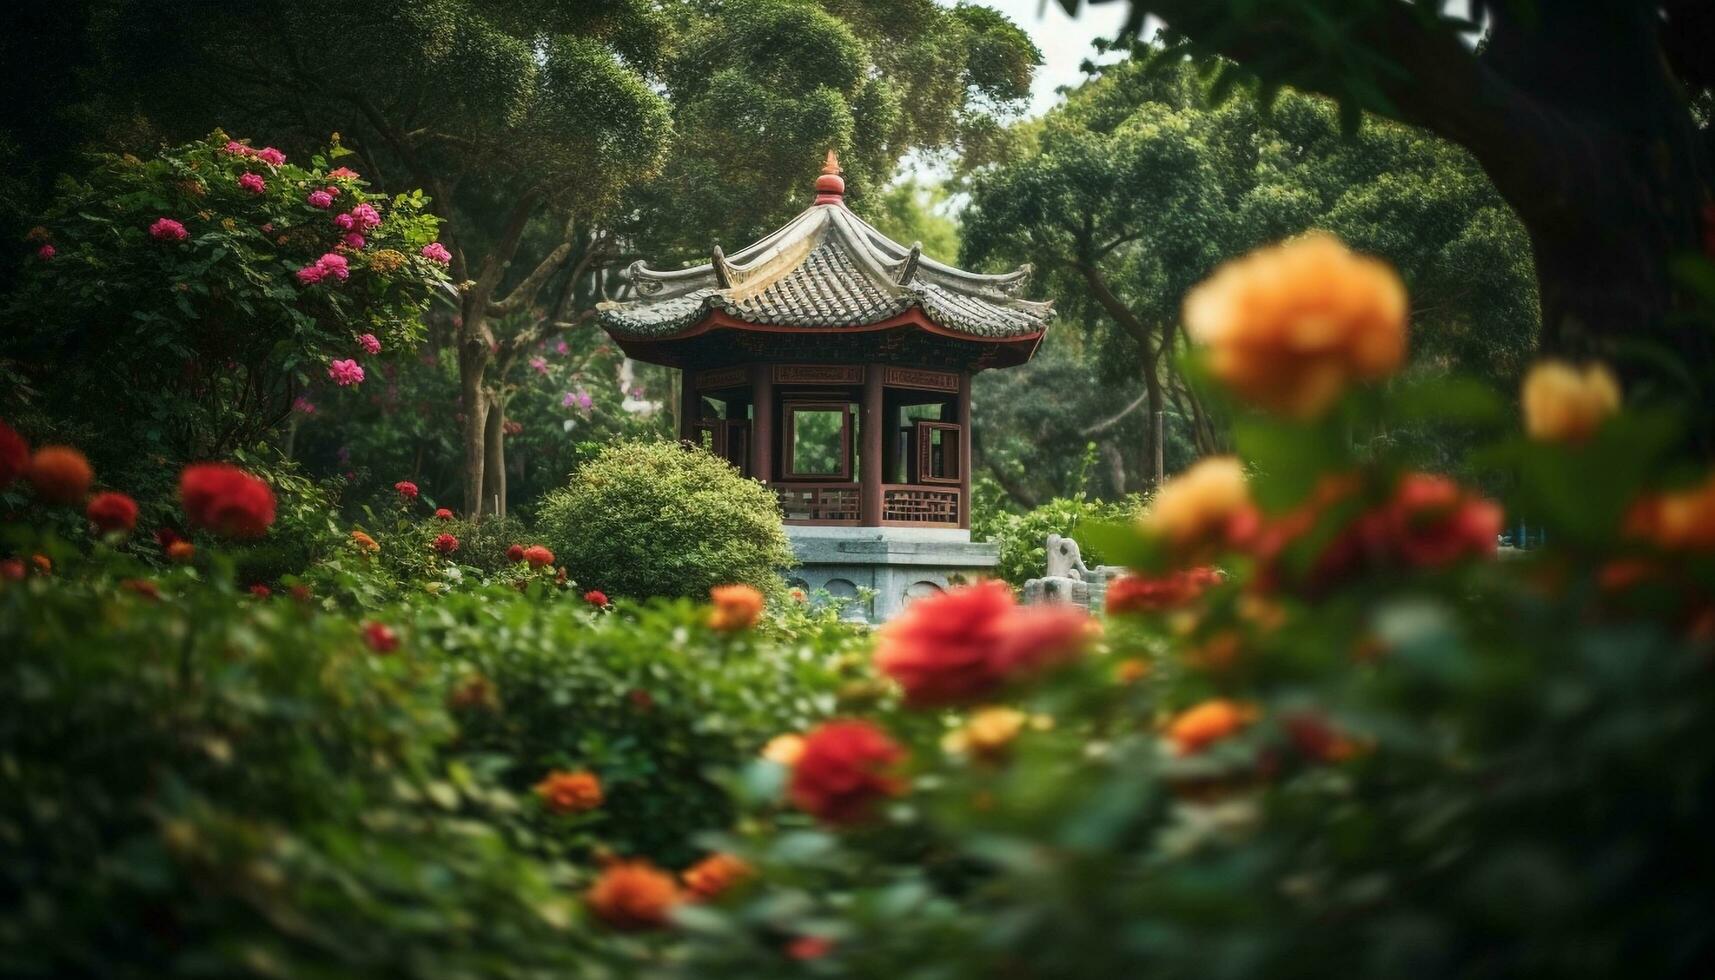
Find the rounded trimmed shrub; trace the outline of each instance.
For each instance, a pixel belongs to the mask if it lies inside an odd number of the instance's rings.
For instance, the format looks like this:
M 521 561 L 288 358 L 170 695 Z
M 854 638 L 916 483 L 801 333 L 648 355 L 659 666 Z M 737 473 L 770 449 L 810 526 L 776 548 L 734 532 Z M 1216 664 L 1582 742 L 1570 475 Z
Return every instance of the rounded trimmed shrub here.
M 549 494 L 538 507 L 537 533 L 581 586 L 630 597 L 667 596 L 703 597 L 714 585 L 743 582 L 777 595 L 782 589 L 779 571 L 795 563 L 775 496 L 759 482 L 743 477 L 726 462 L 706 452 L 667 442 L 636 442 L 613 445 L 579 468 L 568 487 Z

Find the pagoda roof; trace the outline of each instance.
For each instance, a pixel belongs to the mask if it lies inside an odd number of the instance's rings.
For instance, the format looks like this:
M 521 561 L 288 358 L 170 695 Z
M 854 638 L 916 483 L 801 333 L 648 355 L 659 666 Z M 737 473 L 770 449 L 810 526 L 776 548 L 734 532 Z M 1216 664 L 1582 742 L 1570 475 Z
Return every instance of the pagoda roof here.
M 716 247 L 709 262 L 677 271 L 656 270 L 636 261 L 626 272 L 638 298 L 598 305 L 598 322 L 618 340 L 666 341 L 718 314 L 744 324 L 834 332 L 897 320 L 914 311 L 940 330 L 978 341 L 1015 341 L 1040 337 L 1053 313 L 1051 304 L 1021 297 L 1032 275 L 1029 264 L 1006 274 L 986 275 L 961 270 L 923 255 L 920 245 L 902 246 L 845 208 L 838 194 L 823 194 L 816 203 L 769 236 L 729 256 Z

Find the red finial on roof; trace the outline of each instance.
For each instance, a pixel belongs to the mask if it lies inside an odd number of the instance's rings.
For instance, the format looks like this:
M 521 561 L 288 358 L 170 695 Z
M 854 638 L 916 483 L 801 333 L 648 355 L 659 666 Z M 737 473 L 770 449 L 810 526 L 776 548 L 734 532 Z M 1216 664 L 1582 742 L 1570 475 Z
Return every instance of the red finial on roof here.
M 817 194 L 814 203 L 819 205 L 824 204 L 842 204 L 845 185 L 836 152 L 830 147 L 823 169 L 815 184 Z

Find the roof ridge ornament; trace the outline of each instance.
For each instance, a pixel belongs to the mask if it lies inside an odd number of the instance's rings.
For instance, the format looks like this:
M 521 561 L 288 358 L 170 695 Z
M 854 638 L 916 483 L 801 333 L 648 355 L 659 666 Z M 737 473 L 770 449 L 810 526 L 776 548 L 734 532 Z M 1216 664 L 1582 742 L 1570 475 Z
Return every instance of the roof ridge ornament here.
M 843 196 L 845 184 L 836 151 L 830 147 L 820 175 L 814 183 L 817 194 L 813 204 L 843 205 Z
M 718 243 L 712 246 L 711 257 L 711 267 L 718 285 L 722 289 L 730 289 L 733 284 L 732 270 L 721 247 Z
M 920 240 L 913 242 L 896 280 L 897 284 L 903 286 L 907 285 L 916 272 L 922 255 L 923 247 Z

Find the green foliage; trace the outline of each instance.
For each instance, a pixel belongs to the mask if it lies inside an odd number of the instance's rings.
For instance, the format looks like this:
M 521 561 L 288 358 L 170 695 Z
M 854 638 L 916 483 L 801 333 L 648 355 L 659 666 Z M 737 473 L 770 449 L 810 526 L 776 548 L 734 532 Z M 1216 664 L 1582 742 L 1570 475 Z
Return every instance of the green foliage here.
M 108 154 L 95 156 L 87 173 L 63 182 L 38 235 L 56 254 L 34 262 L 6 312 L 18 328 L 5 338 L 4 354 L 22 363 L 35 391 L 23 410 L 59 438 L 77 441 L 111 479 L 131 469 L 161 470 L 155 457 L 179 460 L 219 456 L 253 444 L 286 417 L 295 395 L 313 380 L 326 378 L 329 360 L 353 358 L 375 365 L 355 339 L 369 333 L 380 339 L 384 357 L 416 345 L 431 290 L 446 281 L 441 267 L 417 254 L 437 234 L 420 195 L 383 199 L 364 190 L 361 181 L 330 179 L 328 159 L 272 166 L 222 149 L 228 137 L 218 133 L 203 141 L 162 151 L 146 160 Z M 384 218 L 363 249 L 343 249 L 331 215 L 363 203 L 375 208 Z M 294 274 L 336 251 L 349 263 L 349 280 L 304 284 Z M 177 220 L 187 229 L 184 241 L 154 239 L 150 227 L 162 217 Z M 339 188 L 333 209 L 318 209 L 305 199 L 310 191 Z M 252 194 L 237 183 L 246 171 L 263 177 L 265 190 Z
M 784 589 L 778 572 L 795 563 L 775 497 L 765 486 L 745 478 L 724 461 L 708 453 L 665 442 L 612 445 L 574 472 L 569 486 L 551 494 L 538 507 L 537 532 L 580 584 L 614 595 L 703 597 L 715 584 L 748 583 L 776 596 Z
M 1113 502 L 1088 499 L 1080 489 L 1069 497 L 1058 497 L 1022 513 L 1005 510 L 998 502 L 978 496 L 972 517 L 972 539 L 995 542 L 1000 545 L 999 563 L 995 575 L 1020 589 L 1028 579 L 1043 577 L 1046 566 L 1046 542 L 1049 534 L 1058 534 L 1079 541 L 1083 560 L 1091 567 L 1110 562 L 1098 544 L 1090 541 L 1082 531 L 1091 525 L 1133 520 L 1141 510 L 1142 502 L 1135 497 Z
M 39 579 L 0 587 L 0 741 L 4 763 L 0 796 L 0 971 L 13 976 L 395 976 L 422 977 L 583 975 L 584 945 L 572 927 L 579 915 L 563 890 L 571 870 L 529 859 L 479 814 L 519 804 L 505 789 L 475 779 L 442 755 L 457 731 L 444 709 L 431 649 L 378 657 L 342 617 L 315 615 L 288 599 L 259 602 L 184 568 L 160 578 L 158 602 L 114 587 L 119 561 L 77 583 Z
M 622 854 L 648 855 L 666 866 L 683 867 L 702 855 L 702 834 L 726 829 L 734 816 L 733 804 L 717 776 L 741 768 L 773 735 L 802 729 L 835 710 L 835 653 L 854 642 L 851 630 L 799 620 L 796 629 L 773 627 L 728 637 L 706 627 L 707 609 L 683 601 L 609 614 L 572 614 L 563 603 L 544 613 L 523 602 L 497 602 L 492 594 L 469 593 L 449 597 L 419 614 L 412 632 L 415 642 L 445 655 L 450 687 L 477 675 L 492 683 L 496 707 L 463 711 L 457 751 L 464 764 L 522 796 L 551 770 L 594 772 L 601 781 L 605 801 L 598 811 L 579 816 L 557 816 L 530 804 L 505 820 L 513 839 L 534 852 L 552 857 L 586 856 L 596 843 Z

